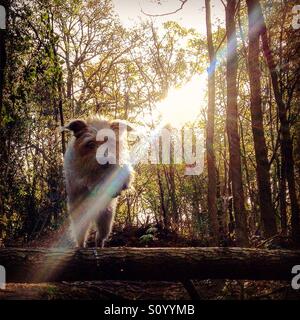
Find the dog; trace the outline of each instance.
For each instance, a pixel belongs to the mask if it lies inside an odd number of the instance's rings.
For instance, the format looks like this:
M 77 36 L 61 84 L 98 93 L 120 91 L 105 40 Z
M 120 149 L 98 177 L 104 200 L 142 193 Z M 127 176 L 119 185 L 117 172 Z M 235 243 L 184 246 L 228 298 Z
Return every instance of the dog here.
M 126 138 L 126 132 L 121 132 L 120 126 L 128 126 L 120 120 L 110 121 L 94 116 L 85 120 L 79 119 L 73 120 L 66 126 L 61 129 L 73 132 L 73 135 L 67 147 L 64 158 L 64 173 L 66 186 L 68 210 L 71 221 L 71 231 L 76 242 L 77 247 L 86 247 L 88 238 L 93 223 L 96 229 L 95 247 L 104 247 L 105 242 L 111 233 L 118 197 L 122 191 L 128 189 L 131 185 L 133 177 L 133 168 L 128 164 L 122 164 L 118 161 L 121 157 L 120 150 L 122 149 L 122 156 L 126 155 L 128 147 Z M 111 163 L 109 157 L 105 157 L 105 153 L 99 156 L 99 150 L 102 148 L 107 149 L 112 146 L 111 151 L 116 161 Z M 99 138 L 99 133 L 114 133 L 112 136 Z

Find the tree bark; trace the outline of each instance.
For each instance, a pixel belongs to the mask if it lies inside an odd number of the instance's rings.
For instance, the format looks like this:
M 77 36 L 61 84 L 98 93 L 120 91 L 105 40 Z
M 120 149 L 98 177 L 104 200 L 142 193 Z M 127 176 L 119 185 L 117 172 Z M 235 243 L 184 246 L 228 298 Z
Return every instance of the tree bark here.
M 275 211 L 272 202 L 270 180 L 269 163 L 267 153 L 267 149 L 264 132 L 261 93 L 261 74 L 259 66 L 259 54 L 260 50 L 259 45 L 259 38 L 260 32 L 259 23 L 255 9 L 256 8 L 255 1 L 251 0 L 247 0 L 249 23 L 249 52 L 248 56 L 249 64 L 250 91 L 251 99 L 251 117 L 256 163 L 256 171 L 259 194 L 259 198 L 261 218 L 265 237 L 271 237 L 277 233 L 277 228 L 275 218 Z
M 162 183 L 161 175 L 160 174 L 158 166 L 157 169 L 156 169 L 158 182 L 160 199 L 160 207 L 162 215 L 163 226 L 165 230 L 168 230 L 170 226 L 169 215 L 168 210 L 165 203 L 165 198 L 164 189 Z
M 214 128 L 215 106 L 215 52 L 213 43 L 211 21 L 211 7 L 210 0 L 205 0 L 206 16 L 207 37 L 208 49 L 209 58 L 210 66 L 208 70 L 208 107 L 207 114 L 206 139 L 207 158 L 208 178 L 208 210 L 210 231 L 211 245 L 217 245 L 219 241 L 219 229 L 217 213 L 217 183 L 216 170 L 214 148 Z
M 55 85 L 56 87 L 55 89 L 57 93 L 57 97 L 55 98 L 58 106 L 57 110 L 58 112 L 60 124 L 61 128 L 65 126 L 65 124 L 63 106 L 63 72 L 59 63 L 59 57 L 57 51 L 57 44 L 55 38 L 53 16 L 53 14 L 51 14 L 51 23 L 49 20 L 49 26 L 51 34 L 51 44 L 54 57 L 54 63 L 56 70 L 56 81 Z M 61 132 L 61 137 L 62 153 L 64 156 L 66 149 L 66 137 L 65 132 L 63 129 Z M 49 11 L 49 15 L 50 17 L 50 13 Z
M 279 176 L 280 181 L 279 192 L 280 215 L 281 225 L 281 234 L 283 235 L 287 235 L 287 226 L 288 228 L 287 219 L 287 213 L 286 194 L 286 165 L 283 158 L 282 158 Z
M 300 251 L 251 249 L 238 248 L 116 248 L 75 250 L 71 249 L 21 249 L 9 248 L 0 250 L 0 264 L 6 268 L 7 282 L 34 283 L 61 281 L 85 281 L 108 280 L 137 280 L 184 281 L 188 279 L 240 279 L 263 280 L 292 280 L 291 270 L 293 266 L 299 264 L 300 258 Z
M 6 44 L 7 30 L 5 27 L 4 29 L 0 29 L 0 119 L 2 118 L 3 102 L 3 92 L 5 81 L 5 70 L 7 57 L 6 48 Z M 5 11 L 5 17 L 1 16 L 1 19 L 5 18 L 5 26 L 6 24 L 8 12 L 8 1 L 3 1 L 0 1 L 0 6 L 4 7 Z
M 229 159 L 233 198 L 235 219 L 237 244 L 243 247 L 247 247 L 249 244 L 247 227 L 246 212 L 244 202 L 244 194 L 241 167 L 241 159 L 240 138 L 238 130 L 238 110 L 237 97 L 238 93 L 237 86 L 237 72 L 238 68 L 237 45 L 235 18 L 236 0 L 228 0 L 226 10 L 226 24 L 227 46 L 227 115 L 226 124 L 229 147 Z
M 285 176 L 287 180 L 289 193 L 291 204 L 291 217 L 292 237 L 296 242 L 300 243 L 300 223 L 299 206 L 297 198 L 295 183 L 294 172 L 293 147 L 290 131 L 289 123 L 287 117 L 287 109 L 282 97 L 282 95 L 279 86 L 278 76 L 275 63 L 269 42 L 267 29 L 259 0 L 252 0 L 254 6 L 258 16 L 258 20 L 260 27 L 260 33 L 262 41 L 262 45 L 264 56 L 268 66 L 272 82 L 272 85 L 276 103 L 277 105 L 280 123 L 280 140 L 283 170 L 285 170 L 284 176 Z

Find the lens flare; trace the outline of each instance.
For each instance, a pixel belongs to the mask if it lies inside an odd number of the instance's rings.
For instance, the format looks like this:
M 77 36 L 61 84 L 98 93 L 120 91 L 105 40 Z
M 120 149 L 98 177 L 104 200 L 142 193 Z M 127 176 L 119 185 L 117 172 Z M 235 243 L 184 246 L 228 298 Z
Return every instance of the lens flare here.
M 199 119 L 201 112 L 205 107 L 205 96 L 207 85 L 207 73 L 204 73 L 200 75 L 195 75 L 189 82 L 180 88 L 171 89 L 168 94 L 166 99 L 158 103 L 157 108 L 158 112 L 161 116 L 161 121 L 165 124 L 169 124 L 176 128 L 181 128 L 184 124 L 188 123 L 192 123 Z

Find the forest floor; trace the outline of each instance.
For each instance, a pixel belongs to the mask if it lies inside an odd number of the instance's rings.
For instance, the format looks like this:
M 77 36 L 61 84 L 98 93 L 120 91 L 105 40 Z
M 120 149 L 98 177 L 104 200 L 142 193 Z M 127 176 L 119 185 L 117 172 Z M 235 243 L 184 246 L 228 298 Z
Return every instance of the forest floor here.
M 109 281 L 79 282 L 69 282 L 54 283 L 32 284 L 7 284 L 6 289 L 0 291 L 0 300 L 81 300 L 156 300 L 184 300 L 191 299 L 183 284 L 179 282 L 165 282 L 151 281 L 147 282 L 133 281 Z M 195 287 L 201 300 L 263 300 L 267 299 L 280 300 L 300 300 L 300 290 L 292 290 L 290 282 L 283 281 L 211 280 L 193 281 Z M 115 229 L 110 240 L 106 243 L 108 247 L 179 247 L 206 246 L 207 244 L 203 241 L 195 239 L 187 239 L 179 236 L 174 232 L 163 232 L 155 227 L 148 227 L 141 228 L 126 228 L 121 230 Z M 26 247 L 50 247 L 61 235 L 61 231 L 57 231 L 38 239 L 27 243 Z M 274 242 L 269 243 L 258 239 L 254 246 L 269 248 L 274 246 Z M 5 246 L 20 246 L 25 247 L 24 243 L 9 243 Z M 286 243 L 284 240 L 280 247 L 286 247 Z

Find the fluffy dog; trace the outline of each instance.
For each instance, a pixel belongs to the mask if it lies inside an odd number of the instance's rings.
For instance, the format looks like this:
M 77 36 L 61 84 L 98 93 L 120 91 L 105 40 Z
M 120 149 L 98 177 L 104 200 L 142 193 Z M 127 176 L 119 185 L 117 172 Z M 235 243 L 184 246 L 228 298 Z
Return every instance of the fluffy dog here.
M 118 197 L 123 190 L 129 188 L 133 173 L 130 165 L 119 164 L 120 156 L 120 145 L 126 154 L 127 146 L 126 134 L 120 132 L 120 126 L 124 124 L 118 120 L 110 122 L 97 117 L 93 117 L 86 120 L 77 119 L 70 122 L 64 129 L 68 130 L 73 132 L 73 136 L 69 143 L 65 154 L 64 165 L 64 170 L 68 200 L 68 208 L 71 220 L 71 230 L 78 247 L 85 247 L 91 225 L 94 223 L 96 230 L 96 238 L 94 243 L 102 248 L 111 231 Z M 116 146 L 115 151 L 116 163 L 107 163 L 107 158 L 98 156 L 99 149 L 106 144 Z M 105 139 L 99 139 L 99 132 L 105 130 L 110 128 L 110 132 L 115 132 L 115 137 L 105 137 Z

